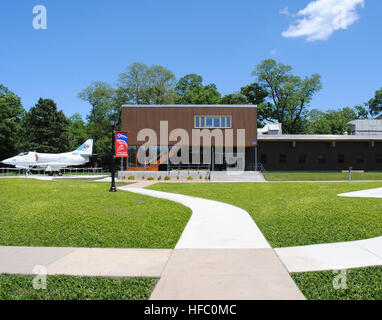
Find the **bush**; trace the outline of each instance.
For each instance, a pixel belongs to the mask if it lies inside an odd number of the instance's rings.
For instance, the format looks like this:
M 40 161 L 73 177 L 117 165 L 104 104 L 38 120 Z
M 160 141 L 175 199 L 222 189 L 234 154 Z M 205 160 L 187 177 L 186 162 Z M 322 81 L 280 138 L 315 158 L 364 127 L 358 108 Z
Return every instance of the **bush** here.
M 165 176 L 164 180 L 169 181 L 167 180 L 171 180 L 170 176 Z
M 151 180 L 150 181 L 155 179 L 151 176 L 147 178 L 147 180 Z
M 123 176 L 119 179 L 121 180 L 125 180 L 126 178 L 126 176 Z
M 187 180 L 193 180 L 195 179 L 191 176 L 189 176 L 188 175 Z
M 160 175 L 158 178 L 158 181 L 162 179 L 162 177 Z
M 128 180 L 135 180 L 135 177 L 134 176 L 130 176 L 129 175 Z

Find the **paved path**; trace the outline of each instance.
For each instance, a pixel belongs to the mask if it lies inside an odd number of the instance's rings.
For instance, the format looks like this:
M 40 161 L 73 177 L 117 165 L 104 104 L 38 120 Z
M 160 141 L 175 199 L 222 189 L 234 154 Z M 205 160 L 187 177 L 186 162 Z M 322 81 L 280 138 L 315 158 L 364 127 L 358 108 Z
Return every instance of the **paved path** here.
M 311 245 L 295 247 L 291 247 L 275 249 L 277 254 L 288 270 L 290 272 L 322 271 L 325 270 L 335 270 L 373 266 L 382 265 L 382 237 L 377 238 L 357 241 L 326 244 Z
M 313 245 L 275 249 L 279 257 L 290 272 L 318 271 L 325 270 L 334 270 L 382 265 L 382 236 L 376 238 L 357 241 Z M 346 193 L 342 194 L 337 195 L 343 197 L 378 198 L 382 198 L 382 187 L 376 189 L 372 189 Z
M 344 197 L 350 197 L 369 198 L 382 198 L 382 188 L 377 188 L 375 189 L 371 189 L 359 191 L 352 192 L 340 194 L 337 196 Z
M 239 208 L 225 203 L 183 195 L 144 189 L 141 187 L 149 186 L 149 182 L 141 182 L 140 185 L 133 184 L 118 188 L 119 189 L 154 197 L 162 198 L 183 204 L 192 209 L 192 215 L 176 246 L 176 249 L 189 249 L 193 248 L 198 249 L 232 249 L 236 248 L 240 249 L 247 248 L 271 248 L 263 235 L 253 220 L 245 210 Z
M 246 211 L 225 203 L 183 195 L 156 191 L 141 188 L 152 184 L 148 182 L 142 182 L 118 188 L 128 191 L 178 202 L 192 209 L 192 215 L 177 245 L 164 269 L 160 279 L 152 294 L 151 299 L 156 300 L 198 300 L 202 299 L 223 300 L 236 300 L 243 299 L 248 300 L 265 299 L 305 299 L 253 220 Z
M 59 274 L 81 276 L 114 276 L 133 277 L 138 276 L 155 277 L 159 277 L 173 250 L 161 249 L 112 249 L 90 248 L 68 248 L 46 247 L 0 247 L 0 273 L 17 274 L 33 274 L 34 267 L 38 265 L 44 266 L 47 270 L 47 274 L 52 275 Z

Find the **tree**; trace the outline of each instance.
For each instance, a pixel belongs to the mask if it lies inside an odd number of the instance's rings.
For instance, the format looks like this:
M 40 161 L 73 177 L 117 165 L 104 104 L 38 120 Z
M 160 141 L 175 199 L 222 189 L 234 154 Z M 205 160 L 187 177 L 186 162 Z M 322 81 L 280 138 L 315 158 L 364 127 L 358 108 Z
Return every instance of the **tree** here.
M 12 156 L 18 151 L 17 147 L 19 143 L 20 133 L 20 125 L 22 118 L 24 114 L 24 110 L 21 104 L 21 99 L 12 92 L 6 87 L 0 84 L 0 159 L 2 160 Z
M 350 130 L 348 123 L 353 120 L 357 119 L 357 114 L 355 110 L 351 108 L 347 107 L 339 110 L 330 110 L 326 112 L 321 111 L 316 109 L 312 109 L 308 114 L 305 126 L 305 134 L 335 134 L 342 135 L 346 132 L 349 132 Z
M 136 62 L 128 66 L 126 72 L 120 74 L 117 82 L 118 90 L 117 94 L 125 99 L 126 103 L 139 104 L 170 104 L 174 103 L 175 95 L 174 91 L 176 82 L 175 75 L 169 70 L 162 66 L 156 65 L 150 66 L 150 67 L 143 63 Z
M 368 101 L 366 105 L 368 106 L 369 110 L 371 116 L 375 118 L 382 118 L 382 87 L 381 89 L 376 91 L 374 97 Z
M 83 121 L 82 116 L 78 113 L 74 113 L 69 119 L 69 125 L 68 130 L 69 138 L 70 150 L 74 150 L 77 148 L 85 141 L 89 138 L 85 122 Z
M 218 91 L 215 84 L 209 84 L 205 86 L 203 84 L 203 79 L 200 75 L 192 74 L 188 74 L 179 80 L 176 86 L 176 92 L 177 96 L 176 101 L 177 104 L 200 104 L 204 105 L 213 104 L 218 104 L 221 99 L 221 95 Z
M 248 104 L 247 98 L 243 95 L 240 93 L 232 93 L 234 94 L 230 94 L 226 95 L 221 99 L 220 104 L 229 105 L 241 105 Z
M 259 113 L 264 120 L 273 122 L 277 121 L 283 124 L 283 130 L 287 133 L 291 134 L 300 132 L 303 127 L 303 119 L 307 112 L 307 108 L 314 94 L 322 88 L 320 77 L 317 73 L 309 77 L 301 78 L 291 74 L 292 67 L 279 63 L 272 59 L 265 60 L 256 67 L 252 74 L 253 76 L 257 77 L 258 84 L 269 93 L 265 102 L 259 106 Z
M 109 122 L 109 118 L 116 113 L 114 102 L 115 90 L 107 83 L 99 81 L 90 83 L 92 84 L 78 94 L 78 97 L 89 103 L 92 107 L 90 114 L 87 115 L 87 130 L 89 138 L 94 138 L 93 151 L 97 156 L 95 166 L 102 165 L 108 166 L 110 163 L 110 132 L 111 130 Z
M 265 100 L 268 95 L 268 92 L 261 86 L 257 83 L 252 83 L 252 84 L 245 86 L 241 88 L 241 95 L 245 96 L 247 101 L 249 104 L 258 105 L 262 104 Z
M 56 103 L 53 100 L 40 98 L 36 105 L 31 108 L 26 114 L 22 124 L 24 129 L 23 145 L 26 150 L 53 153 L 68 152 L 70 147 L 68 130 L 69 126 L 69 121 L 62 111 L 58 111 Z
M 368 105 L 367 103 L 363 105 L 356 105 L 354 108 L 357 114 L 357 119 L 368 119 L 372 118 L 372 116 L 368 107 Z

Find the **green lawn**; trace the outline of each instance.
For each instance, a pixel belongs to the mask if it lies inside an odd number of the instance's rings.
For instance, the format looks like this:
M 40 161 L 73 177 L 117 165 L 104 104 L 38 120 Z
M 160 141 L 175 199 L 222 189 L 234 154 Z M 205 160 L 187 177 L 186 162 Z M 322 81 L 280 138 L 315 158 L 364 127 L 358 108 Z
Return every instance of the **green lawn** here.
M 10 275 L 0 274 L 0 300 L 144 300 L 148 299 L 157 281 L 155 278 L 116 278 L 94 277 L 51 276 L 48 276 L 46 289 L 34 290 L 32 282 L 34 276 L 16 275 Z
M 349 174 L 340 172 L 266 172 L 265 177 L 267 181 L 349 181 Z M 356 181 L 369 180 L 382 180 L 382 172 L 369 172 L 361 173 L 354 172 L 352 175 L 352 180 Z
M 241 183 L 181 184 L 171 184 L 159 183 L 150 187 L 150 189 L 189 195 L 216 200 L 232 204 L 247 210 L 273 247 L 283 247 L 356 240 L 382 236 L 382 199 L 348 198 L 336 196 L 337 194 L 347 192 L 382 187 L 382 183 L 282 183 L 270 184 Z
M 306 298 L 312 300 L 382 300 L 382 266 L 374 267 L 347 270 L 346 279 L 347 289 L 334 289 L 333 282 L 338 273 L 334 274 L 332 271 L 316 272 L 296 273 L 292 274 L 292 277 Z
M 177 242 L 191 214 L 191 210 L 179 204 L 169 201 L 122 191 L 115 193 L 109 193 L 109 183 L 98 183 L 63 181 L 39 181 L 32 179 L 0 179 L 0 245 L 13 246 L 90 247 L 115 248 L 173 248 Z

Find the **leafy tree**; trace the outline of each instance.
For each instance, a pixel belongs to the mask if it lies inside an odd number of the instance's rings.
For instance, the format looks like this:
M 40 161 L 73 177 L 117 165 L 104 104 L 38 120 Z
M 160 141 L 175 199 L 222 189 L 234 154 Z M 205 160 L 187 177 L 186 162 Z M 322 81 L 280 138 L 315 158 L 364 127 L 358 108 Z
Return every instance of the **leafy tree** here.
M 220 104 L 229 105 L 241 105 L 248 104 L 247 98 L 243 95 L 240 93 L 232 93 L 234 94 L 230 94 L 226 95 L 221 99 Z
M 178 82 L 176 86 L 176 92 L 177 96 L 176 103 L 179 104 L 218 104 L 221 99 L 221 95 L 218 91 L 215 84 L 209 84 L 205 86 L 203 84 L 203 78 L 199 75 L 194 74 L 190 74 L 181 78 Z
M 68 130 L 69 126 L 69 121 L 63 112 L 64 111 L 58 111 L 56 103 L 53 100 L 40 98 L 36 105 L 31 108 L 26 114 L 22 124 L 24 132 L 24 138 L 23 147 L 27 150 L 52 153 L 68 152 L 70 146 Z
M 175 74 L 162 66 L 156 65 L 150 66 L 150 67 L 143 63 L 136 62 L 128 66 L 126 72 L 120 74 L 117 83 L 119 89 L 117 92 L 120 100 L 122 96 L 125 103 L 140 104 L 170 104 L 174 103 L 175 95 L 174 89 L 176 83 Z
M 12 156 L 18 151 L 17 148 L 19 142 L 20 132 L 20 126 L 21 120 L 24 114 L 24 110 L 21 104 L 21 99 L 12 92 L 6 87 L 0 84 L 0 159 L 2 160 Z
M 382 87 L 381 89 L 376 91 L 374 97 L 368 101 L 367 105 L 369 109 L 370 115 L 375 118 L 382 118 Z
M 69 125 L 68 132 L 69 136 L 70 150 L 74 150 L 77 148 L 85 141 L 89 138 L 85 122 L 84 121 L 79 113 L 74 113 L 69 119 Z
M 262 104 L 265 100 L 267 98 L 268 94 L 267 90 L 265 89 L 257 83 L 252 83 L 252 84 L 245 86 L 241 88 L 241 95 L 245 96 L 247 101 L 249 104 L 258 105 Z
M 367 103 L 363 105 L 356 105 L 354 108 L 357 114 L 357 119 L 368 119 L 372 118 L 372 116 L 368 107 Z
M 309 134 L 337 134 L 341 135 L 351 130 L 348 124 L 351 121 L 357 119 L 357 114 L 355 110 L 351 108 L 347 107 L 339 110 L 330 110 L 326 112 L 321 111 L 316 109 L 312 109 L 307 115 L 306 128 L 304 133 Z
M 292 67 L 279 63 L 272 59 L 265 60 L 256 67 L 252 74 L 253 76 L 257 77 L 258 84 L 268 92 L 267 100 L 259 106 L 259 114 L 261 114 L 264 120 L 272 122 L 277 121 L 283 124 L 283 130 L 287 133 L 291 134 L 300 132 L 303 128 L 303 119 L 307 112 L 307 108 L 314 94 L 322 88 L 320 77 L 317 73 L 309 77 L 301 78 L 291 74 Z
M 87 117 L 88 122 L 87 127 L 88 136 L 94 138 L 93 151 L 97 156 L 95 163 L 96 166 L 100 165 L 107 166 L 110 164 L 110 137 L 109 139 L 111 130 L 109 122 L 110 116 L 115 114 L 114 101 L 115 90 L 108 84 L 104 82 L 96 81 L 78 94 L 78 97 L 89 103 L 92 108 L 90 113 Z

